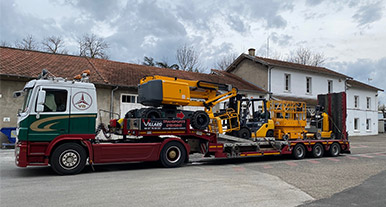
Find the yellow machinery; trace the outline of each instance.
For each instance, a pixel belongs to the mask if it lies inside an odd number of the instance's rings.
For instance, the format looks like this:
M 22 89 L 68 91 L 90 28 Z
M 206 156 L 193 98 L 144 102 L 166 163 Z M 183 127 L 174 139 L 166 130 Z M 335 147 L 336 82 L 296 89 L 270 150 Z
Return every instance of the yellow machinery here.
M 190 122 L 193 128 L 202 130 L 206 128 L 211 120 L 225 120 L 236 115 L 231 115 L 236 111 L 228 111 L 227 114 L 216 118 L 213 112 L 213 107 L 219 103 L 237 95 L 237 89 L 230 85 L 198 80 L 189 80 L 156 75 L 154 76 L 147 76 L 141 79 L 138 88 L 138 102 L 146 106 L 152 106 L 152 108 L 147 108 L 137 109 L 130 111 L 126 114 L 126 118 L 171 118 L 190 119 Z M 177 108 L 179 106 L 200 106 L 204 107 L 204 111 L 195 111 L 181 110 Z M 217 128 L 222 128 L 221 125 Z
M 311 117 L 310 128 L 307 129 L 307 137 L 312 137 L 317 139 L 326 138 L 330 138 L 334 139 L 335 138 L 335 134 L 330 129 L 330 119 L 329 115 L 320 108 L 320 106 L 316 106 L 315 114 Z
M 214 123 L 209 126 L 213 131 L 221 133 L 225 132 L 231 135 L 243 138 L 268 137 L 274 137 L 274 123 L 269 117 L 269 113 L 267 109 L 267 103 L 266 99 L 260 98 L 242 98 L 241 94 L 235 97 L 230 98 L 229 103 L 225 110 L 217 116 L 215 118 Z M 224 128 L 220 127 L 223 126 Z
M 306 135 L 307 131 L 305 129 L 307 123 L 306 120 L 306 105 L 304 102 L 282 101 L 272 100 L 268 102 L 269 108 L 271 115 L 271 119 L 273 120 L 275 127 L 274 132 L 274 136 L 278 139 L 288 140 L 289 139 L 303 139 Z

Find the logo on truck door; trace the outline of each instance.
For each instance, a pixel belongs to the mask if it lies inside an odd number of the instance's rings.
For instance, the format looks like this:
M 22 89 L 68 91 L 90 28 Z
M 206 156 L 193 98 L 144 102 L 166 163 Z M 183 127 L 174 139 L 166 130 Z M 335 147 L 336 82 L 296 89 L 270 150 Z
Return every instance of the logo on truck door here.
M 88 93 L 84 92 L 79 92 L 75 94 L 72 99 L 72 103 L 76 109 L 81 110 L 87 110 L 92 104 L 92 99 L 90 95 Z

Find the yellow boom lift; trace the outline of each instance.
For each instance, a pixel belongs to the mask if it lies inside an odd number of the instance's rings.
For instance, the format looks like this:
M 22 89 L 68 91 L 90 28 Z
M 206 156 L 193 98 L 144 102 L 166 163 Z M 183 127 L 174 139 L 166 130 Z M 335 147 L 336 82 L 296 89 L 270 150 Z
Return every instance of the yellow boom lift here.
M 237 89 L 228 84 L 224 84 L 198 80 L 190 80 L 155 75 L 153 76 L 147 76 L 141 79 L 138 88 L 138 102 L 146 106 L 150 106 L 150 108 L 144 108 L 131 110 L 126 114 L 125 118 L 171 118 L 190 119 L 191 126 L 196 129 L 203 130 L 207 128 L 210 120 L 215 118 L 213 107 L 219 103 L 237 95 Z M 179 109 L 178 106 L 200 106 L 204 107 L 204 111 L 192 111 Z M 227 111 L 228 115 L 226 117 L 222 117 L 219 119 L 226 119 L 234 116 L 235 111 Z

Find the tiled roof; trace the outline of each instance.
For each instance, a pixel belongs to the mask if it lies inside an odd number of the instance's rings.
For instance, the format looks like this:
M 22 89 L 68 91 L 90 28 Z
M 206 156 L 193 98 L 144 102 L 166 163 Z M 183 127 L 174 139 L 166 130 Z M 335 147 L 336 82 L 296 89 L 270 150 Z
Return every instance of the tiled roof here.
M 319 67 L 300 64 L 289 62 L 278 60 L 260 57 L 258 56 L 251 56 L 247 54 L 241 54 L 227 69 L 226 71 L 230 72 L 234 70 L 237 64 L 238 64 L 243 60 L 246 58 L 264 65 L 281 67 L 304 71 L 317 73 L 335 76 L 345 78 L 352 78 L 350 77 L 345 75 L 326 68 L 324 67 Z
M 46 69 L 56 76 L 71 79 L 85 69 L 91 70 L 91 82 L 98 84 L 115 85 L 131 87 L 136 87 L 139 83 L 140 79 L 148 75 L 157 75 L 181 78 L 191 80 L 201 80 L 219 83 L 231 84 L 241 90 L 248 90 L 266 93 L 266 91 L 241 79 L 235 75 L 224 72 L 213 74 L 196 73 L 192 72 L 169 69 L 140 65 L 101 59 L 94 59 L 83 57 L 68 55 L 54 54 L 35 51 L 30 51 L 4 47 L 0 47 L 0 75 L 4 75 L 22 77 L 33 78 L 38 76 L 42 69 Z
M 221 78 L 227 79 L 229 84 L 236 85 L 240 84 L 241 83 L 243 84 L 243 88 L 242 89 L 250 90 L 254 90 L 259 91 L 264 93 L 268 93 L 268 91 L 267 91 L 261 87 L 255 85 L 251 83 L 246 81 L 238 76 L 228 72 L 220 70 L 212 69 L 212 73 L 213 73 L 223 77 Z M 241 89 L 240 87 L 237 88 Z
M 41 73 L 42 69 L 47 69 L 49 72 L 58 77 L 68 78 L 72 79 L 76 75 L 84 70 L 89 69 L 93 75 L 91 77 L 91 81 L 97 83 L 106 83 L 106 82 L 98 73 L 89 63 L 88 59 L 75 56 L 65 55 L 57 55 L 48 53 L 16 49 L 10 48 L 0 47 L 0 74 L 5 75 L 21 77 L 34 78 L 38 76 Z
M 351 85 L 352 86 L 357 86 L 357 87 L 369 89 L 377 91 L 384 91 L 383 89 L 377 88 L 373 86 L 367 84 L 354 80 L 347 80 L 347 84 Z

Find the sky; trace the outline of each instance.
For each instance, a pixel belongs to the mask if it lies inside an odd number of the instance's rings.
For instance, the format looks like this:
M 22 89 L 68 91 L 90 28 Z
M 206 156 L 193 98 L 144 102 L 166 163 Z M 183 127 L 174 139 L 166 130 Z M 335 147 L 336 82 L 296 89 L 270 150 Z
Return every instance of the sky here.
M 345 74 L 358 80 L 386 90 L 386 8 L 386 0 L 281 0 L 235 0 L 231 1 L 223 0 L 142 0 L 108 0 L 0 0 L 0 40 L 13 44 L 31 34 L 38 42 L 49 36 L 60 36 L 64 39 L 67 51 L 75 55 L 78 51 L 78 39 L 85 34 L 94 33 L 109 43 L 108 54 L 111 60 L 126 62 L 140 63 L 145 55 L 170 64 L 176 63 L 176 50 L 184 45 L 193 46 L 198 53 L 203 67 L 208 73 L 218 60 L 231 54 L 239 55 L 246 52 L 250 48 L 256 48 L 257 55 L 267 57 L 285 59 L 293 51 L 300 47 L 324 54 L 326 60 L 323 66 Z M 380 93 L 379 98 L 386 105 L 386 93 Z M 267 42 L 269 42 L 269 52 L 267 52 Z

